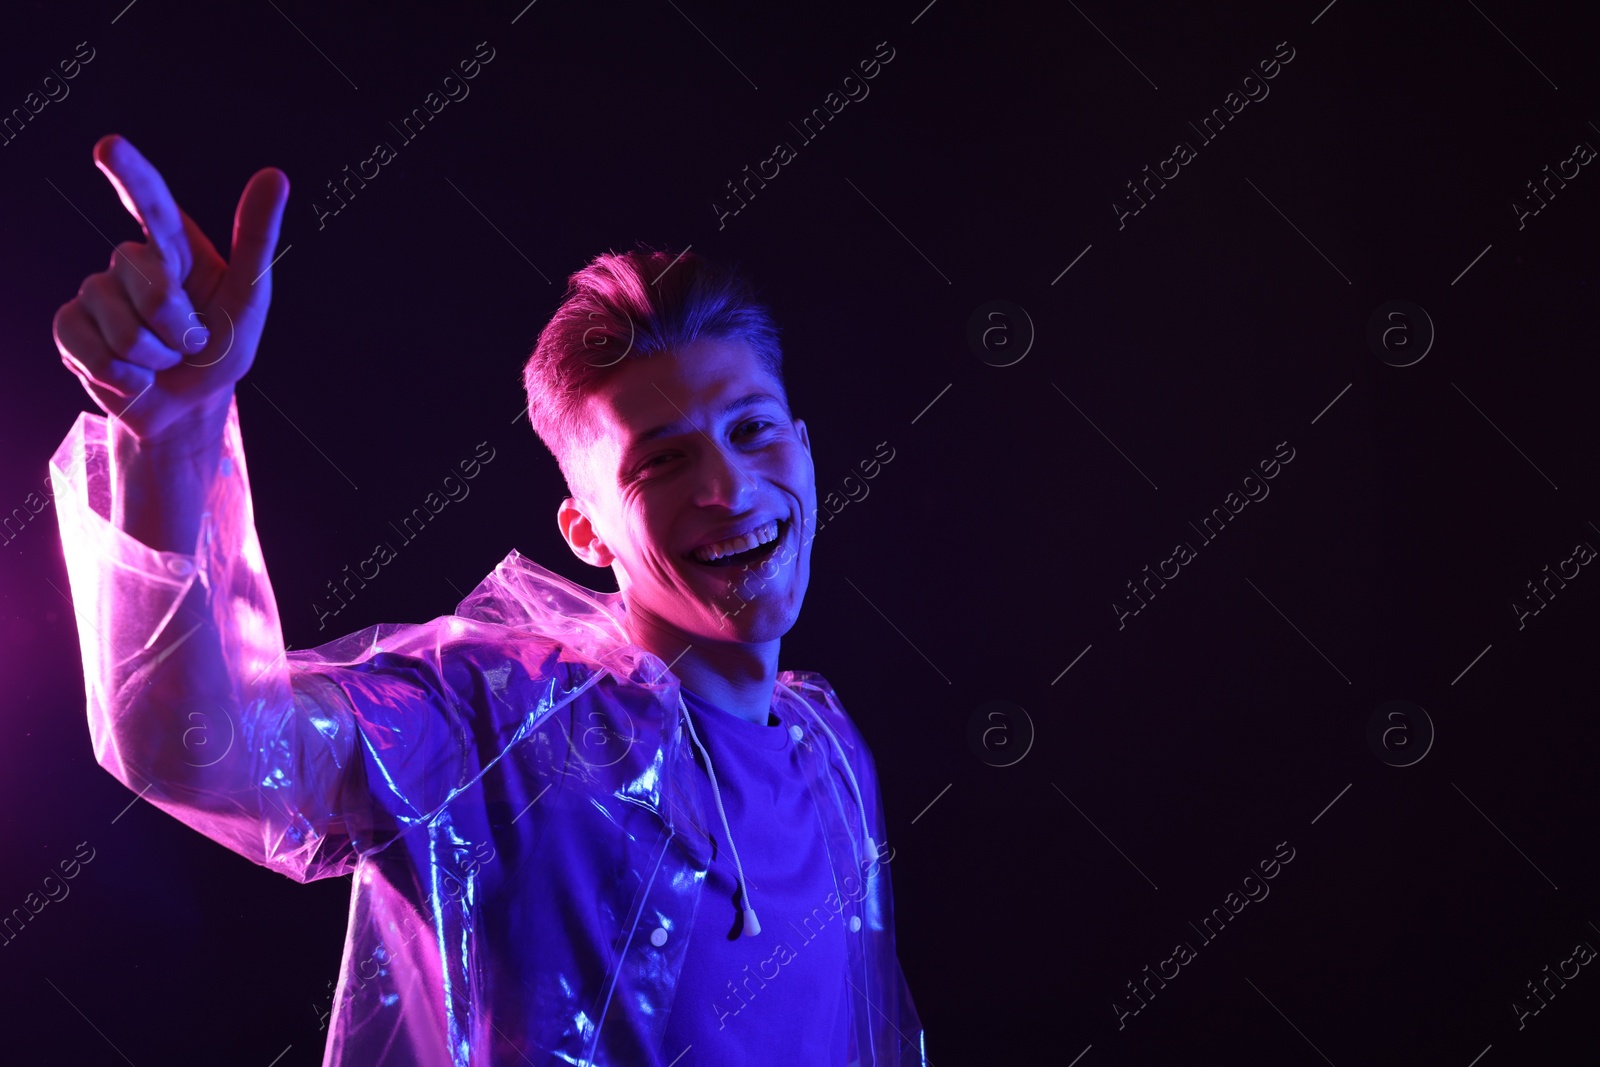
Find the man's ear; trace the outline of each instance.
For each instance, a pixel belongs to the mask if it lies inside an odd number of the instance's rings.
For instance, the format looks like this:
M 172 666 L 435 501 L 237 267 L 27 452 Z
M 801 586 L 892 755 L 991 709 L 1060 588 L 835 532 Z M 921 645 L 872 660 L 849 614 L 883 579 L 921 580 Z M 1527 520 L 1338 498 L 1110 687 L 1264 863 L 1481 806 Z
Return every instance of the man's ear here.
M 795 418 L 793 422 L 799 439 L 808 454 L 811 452 L 807 428 L 803 419 Z
M 573 497 L 567 496 L 558 508 L 558 527 L 575 556 L 594 567 L 609 567 L 615 557 L 599 537 L 581 503 Z

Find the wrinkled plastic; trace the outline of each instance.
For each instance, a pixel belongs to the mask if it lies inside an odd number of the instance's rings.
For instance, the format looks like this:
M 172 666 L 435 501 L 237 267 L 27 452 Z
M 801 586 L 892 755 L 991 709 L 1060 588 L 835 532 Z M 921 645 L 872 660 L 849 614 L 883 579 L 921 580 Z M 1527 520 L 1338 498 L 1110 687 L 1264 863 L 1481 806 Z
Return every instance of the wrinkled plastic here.
M 300 881 L 354 874 L 346 943 L 324 1064 L 665 1064 L 680 1051 L 659 1048 L 710 860 L 694 760 L 679 714 L 678 680 L 658 657 L 626 640 L 622 597 L 581 588 L 512 551 L 451 615 L 418 625 L 377 625 L 311 649 L 287 653 L 257 534 L 235 407 L 193 553 L 156 552 L 110 523 L 112 436 L 127 429 L 85 412 L 55 454 L 51 473 L 83 653 L 90 733 L 98 762 L 146 800 L 252 861 Z M 895 953 L 888 841 L 871 754 L 828 683 L 816 673 L 783 671 L 774 694 L 805 727 L 799 749 L 823 825 L 836 893 L 860 926 L 846 922 L 852 1064 L 925 1064 L 924 1034 Z M 831 727 L 858 780 L 876 853 L 862 835 L 862 814 L 822 722 Z

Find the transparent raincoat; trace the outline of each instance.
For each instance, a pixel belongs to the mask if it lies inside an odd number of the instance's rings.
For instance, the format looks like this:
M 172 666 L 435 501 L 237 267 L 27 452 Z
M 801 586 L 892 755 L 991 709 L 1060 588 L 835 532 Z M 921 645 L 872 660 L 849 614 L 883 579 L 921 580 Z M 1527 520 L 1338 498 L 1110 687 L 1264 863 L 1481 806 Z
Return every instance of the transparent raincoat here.
M 299 881 L 353 874 L 348 931 L 324 1063 L 665 1065 L 676 1052 L 660 1046 L 705 881 L 716 814 L 703 809 L 676 678 L 657 656 L 627 641 L 621 595 L 592 592 L 512 552 L 451 614 L 420 625 L 377 625 L 309 650 L 287 652 L 257 535 L 235 408 L 194 553 L 156 552 L 111 525 L 110 436 L 127 430 L 85 412 L 52 458 L 52 477 L 82 647 L 91 738 L 99 764 L 150 802 L 248 859 Z M 773 697 L 804 730 L 798 748 L 822 822 L 836 893 L 825 905 L 846 921 L 851 1064 L 926 1064 L 924 1034 L 895 953 L 888 842 L 871 755 L 829 684 L 814 672 L 783 671 Z

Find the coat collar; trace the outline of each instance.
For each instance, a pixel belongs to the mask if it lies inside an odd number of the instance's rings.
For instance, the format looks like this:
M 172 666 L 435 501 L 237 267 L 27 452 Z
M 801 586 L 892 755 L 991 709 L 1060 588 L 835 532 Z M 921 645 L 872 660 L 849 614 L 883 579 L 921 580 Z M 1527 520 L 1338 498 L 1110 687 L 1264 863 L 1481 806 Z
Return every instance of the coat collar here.
M 594 665 L 605 667 L 625 678 L 658 681 L 662 668 L 658 657 L 632 642 L 625 629 L 626 607 L 621 593 L 598 592 L 558 575 L 513 549 L 456 608 L 457 616 L 526 630 L 559 642 L 578 657 Z
M 596 591 L 553 572 L 513 549 L 457 606 L 456 616 L 521 629 L 558 642 L 581 660 L 651 689 L 675 706 L 677 681 L 657 655 L 632 642 L 625 629 L 626 607 L 622 594 Z M 789 689 L 827 687 L 827 683 L 813 671 L 780 670 L 777 681 Z

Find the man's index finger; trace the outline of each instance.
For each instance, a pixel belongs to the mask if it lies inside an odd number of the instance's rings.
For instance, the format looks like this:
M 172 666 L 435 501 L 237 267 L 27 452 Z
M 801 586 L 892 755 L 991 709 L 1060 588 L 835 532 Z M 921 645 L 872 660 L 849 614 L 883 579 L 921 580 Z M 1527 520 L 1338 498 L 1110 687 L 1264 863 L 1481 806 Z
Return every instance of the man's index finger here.
M 112 134 L 95 144 L 94 157 L 96 165 L 114 185 L 124 206 L 139 222 L 147 237 L 161 253 L 174 277 L 180 282 L 187 277 L 192 264 L 181 213 L 161 175 L 133 145 L 119 135 Z

